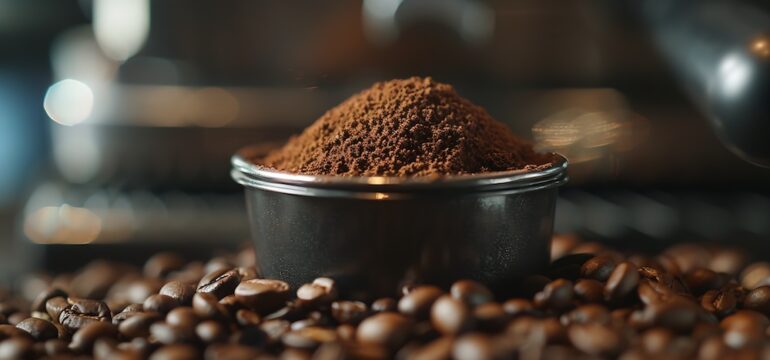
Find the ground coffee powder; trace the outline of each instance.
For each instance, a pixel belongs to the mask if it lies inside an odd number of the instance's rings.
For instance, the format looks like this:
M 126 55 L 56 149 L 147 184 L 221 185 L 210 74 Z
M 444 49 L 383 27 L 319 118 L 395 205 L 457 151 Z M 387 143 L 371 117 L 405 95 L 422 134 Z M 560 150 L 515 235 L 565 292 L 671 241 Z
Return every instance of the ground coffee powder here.
M 287 172 L 318 175 L 364 176 L 427 176 L 476 173 L 519 169 L 534 170 L 549 165 L 553 160 L 552 155 L 536 153 L 530 144 L 517 138 L 506 126 L 492 118 L 485 110 L 458 95 L 452 86 L 437 82 L 430 78 L 413 78 L 377 83 L 370 88 L 355 95 L 327 112 L 299 135 L 291 138 L 285 146 L 271 153 L 261 161 L 263 165 Z

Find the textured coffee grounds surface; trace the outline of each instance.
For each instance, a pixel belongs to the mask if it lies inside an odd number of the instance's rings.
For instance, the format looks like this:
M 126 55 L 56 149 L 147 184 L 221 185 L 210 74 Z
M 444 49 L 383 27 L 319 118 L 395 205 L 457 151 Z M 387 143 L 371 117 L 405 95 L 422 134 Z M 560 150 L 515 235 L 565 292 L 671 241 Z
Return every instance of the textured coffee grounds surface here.
M 262 165 L 286 172 L 317 175 L 363 176 L 426 176 L 468 174 L 512 170 L 537 170 L 549 166 L 554 160 L 553 155 L 536 153 L 529 143 L 518 138 L 503 124 L 495 120 L 483 109 L 457 94 L 452 86 L 437 82 L 430 78 L 413 77 L 408 79 L 381 82 L 355 95 L 328 111 L 300 134 L 292 138 L 283 147 L 272 152 L 261 161 Z

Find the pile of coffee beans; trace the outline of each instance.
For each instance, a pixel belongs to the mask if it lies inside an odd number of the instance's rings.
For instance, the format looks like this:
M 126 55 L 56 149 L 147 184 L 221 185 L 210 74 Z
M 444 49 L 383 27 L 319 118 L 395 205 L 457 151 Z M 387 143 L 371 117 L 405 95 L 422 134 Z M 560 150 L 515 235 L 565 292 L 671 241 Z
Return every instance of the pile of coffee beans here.
M 254 266 L 254 253 L 247 249 L 203 262 L 187 262 L 174 253 L 160 253 L 147 260 L 143 268 L 97 260 L 74 274 L 29 276 L 17 292 L 0 293 L 0 359 L 293 359 L 560 359 L 564 358 L 677 359 L 770 359 L 769 325 L 770 305 L 770 262 L 749 263 L 745 254 L 737 250 L 680 244 L 655 255 L 627 254 L 569 236 L 554 237 L 550 269 L 511 286 L 514 297 L 499 298 L 483 284 L 470 280 L 459 280 L 446 289 L 428 284 L 408 285 L 392 297 L 364 300 L 343 295 L 334 279 L 322 277 L 295 289 L 279 279 L 261 279 Z

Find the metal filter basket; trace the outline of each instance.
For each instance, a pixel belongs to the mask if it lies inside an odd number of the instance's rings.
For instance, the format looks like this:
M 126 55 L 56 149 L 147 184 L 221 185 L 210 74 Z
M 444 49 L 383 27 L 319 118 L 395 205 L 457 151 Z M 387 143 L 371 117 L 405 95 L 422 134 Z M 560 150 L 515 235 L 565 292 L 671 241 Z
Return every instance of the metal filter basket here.
M 283 279 L 295 287 L 321 276 L 334 277 L 345 292 L 364 291 L 371 295 L 393 295 L 401 284 L 427 282 L 446 284 L 458 278 L 476 279 L 499 289 L 524 276 L 542 270 L 548 263 L 558 185 L 566 183 L 567 160 L 559 155 L 553 165 L 541 171 L 512 171 L 440 177 L 344 177 L 289 174 L 262 167 L 253 163 L 266 153 L 266 146 L 252 146 L 240 150 L 232 159 L 232 178 L 246 188 L 246 201 L 259 272 L 265 277 Z

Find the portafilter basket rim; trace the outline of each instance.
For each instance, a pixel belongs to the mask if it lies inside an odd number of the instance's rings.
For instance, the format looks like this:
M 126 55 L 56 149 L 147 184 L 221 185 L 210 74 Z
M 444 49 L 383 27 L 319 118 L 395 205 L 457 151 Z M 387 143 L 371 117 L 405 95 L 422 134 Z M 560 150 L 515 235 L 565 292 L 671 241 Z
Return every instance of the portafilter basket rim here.
M 492 192 L 496 194 L 525 192 L 556 187 L 566 183 L 568 179 L 566 173 L 568 162 L 565 157 L 557 153 L 551 153 L 556 159 L 544 169 L 535 171 L 529 170 L 515 170 L 456 175 L 399 177 L 311 175 L 283 172 L 257 164 L 253 160 L 264 156 L 268 148 L 264 145 L 252 145 L 239 149 L 231 159 L 232 168 L 231 175 L 234 180 L 243 186 L 265 190 L 297 195 L 327 197 L 347 197 L 383 200 L 441 193 L 473 193 Z

